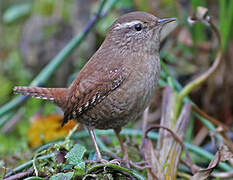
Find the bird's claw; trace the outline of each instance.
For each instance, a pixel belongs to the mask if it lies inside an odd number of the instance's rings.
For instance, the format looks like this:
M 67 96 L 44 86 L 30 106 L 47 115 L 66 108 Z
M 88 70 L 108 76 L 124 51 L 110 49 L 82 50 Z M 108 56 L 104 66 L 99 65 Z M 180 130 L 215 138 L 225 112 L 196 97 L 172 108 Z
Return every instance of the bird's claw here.
M 96 163 L 97 161 L 97 163 L 106 164 L 115 164 L 119 166 L 120 166 L 121 163 L 119 162 L 122 160 L 118 159 L 114 159 L 109 161 L 102 158 L 101 159 L 97 159 Z
M 120 166 L 121 163 L 119 162 L 122 160 L 118 159 L 114 159 L 108 162 L 111 164 L 115 164 L 119 166 Z
M 98 158 L 96 162 L 99 163 L 104 164 L 108 164 L 109 162 L 109 161 L 102 158 Z
M 95 163 L 108 164 L 115 164 L 119 166 L 121 166 L 122 163 L 126 168 L 131 169 L 129 168 L 134 168 L 138 170 L 143 170 L 147 168 L 151 168 L 150 167 L 146 162 L 136 162 L 136 163 L 130 160 L 129 158 L 125 159 L 124 158 L 122 159 L 114 159 L 109 161 L 102 158 L 100 160 L 99 158 L 96 162 L 95 160 Z
M 130 169 L 130 168 L 134 168 L 138 170 L 143 170 L 150 167 L 146 162 L 140 162 L 136 163 L 132 161 L 128 158 L 127 159 L 123 158 L 122 161 L 126 166 L 126 167 Z

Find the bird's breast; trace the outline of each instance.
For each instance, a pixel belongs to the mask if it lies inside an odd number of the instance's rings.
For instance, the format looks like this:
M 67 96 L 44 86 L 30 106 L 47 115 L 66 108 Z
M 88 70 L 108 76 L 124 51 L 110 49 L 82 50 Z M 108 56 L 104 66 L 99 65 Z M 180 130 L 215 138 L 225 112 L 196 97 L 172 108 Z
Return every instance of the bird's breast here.
M 136 104 L 135 106 L 140 110 L 137 111 L 143 111 L 148 105 L 153 94 L 159 77 L 160 69 L 160 64 L 159 57 L 155 56 L 150 56 L 147 58 L 142 59 L 144 60 L 137 60 L 141 63 L 135 65 L 131 70 L 131 74 L 130 74 L 132 81 L 126 81 L 128 82 L 124 85 L 126 90 L 126 93 L 131 94 L 131 96 L 133 100 Z
M 145 109 L 149 104 L 155 89 L 159 76 L 160 67 L 159 64 L 159 59 L 149 59 L 144 63 L 139 66 L 135 65 L 132 67 L 127 67 L 130 71 L 130 75 L 125 79 L 121 86 L 120 86 L 109 94 L 105 99 L 94 107 L 83 114 L 80 118 L 81 123 L 101 129 L 118 128 L 126 125 L 129 121 L 137 119 L 141 115 Z

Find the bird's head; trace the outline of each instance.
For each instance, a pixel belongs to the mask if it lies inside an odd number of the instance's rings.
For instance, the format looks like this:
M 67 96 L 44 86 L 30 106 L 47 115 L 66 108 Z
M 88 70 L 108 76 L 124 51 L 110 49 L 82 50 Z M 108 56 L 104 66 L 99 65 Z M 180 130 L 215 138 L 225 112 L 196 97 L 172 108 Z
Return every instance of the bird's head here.
M 151 14 L 144 12 L 132 12 L 121 16 L 113 23 L 108 32 L 106 39 L 107 42 L 111 40 L 111 44 L 123 53 L 130 51 L 131 52 L 150 52 L 152 53 L 159 50 L 161 31 L 165 24 L 169 23 L 176 20 L 175 18 L 166 18 L 160 19 Z

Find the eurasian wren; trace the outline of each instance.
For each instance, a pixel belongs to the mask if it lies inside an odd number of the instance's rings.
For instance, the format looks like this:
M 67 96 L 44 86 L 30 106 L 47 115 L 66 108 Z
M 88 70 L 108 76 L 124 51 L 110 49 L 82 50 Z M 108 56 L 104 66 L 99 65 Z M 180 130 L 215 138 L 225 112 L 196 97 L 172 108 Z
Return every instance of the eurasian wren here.
M 118 138 L 119 138 L 124 158 L 127 160 L 128 157 L 119 134 L 121 128 L 131 120 L 135 120 L 140 117 L 145 109 L 149 104 L 155 89 L 159 77 L 160 69 L 160 59 L 159 55 L 160 37 L 160 33 L 163 25 L 176 20 L 172 18 L 159 19 L 151 14 L 143 12 L 131 12 L 120 17 L 112 24 L 102 45 L 82 69 L 69 88 L 51 88 L 29 87 L 15 87 L 14 91 L 18 93 L 52 101 L 64 110 L 64 116 L 63 125 L 71 119 L 75 119 L 78 122 L 86 126 L 90 134 L 96 150 L 98 160 L 103 161 L 94 136 L 93 129 L 114 129 Z

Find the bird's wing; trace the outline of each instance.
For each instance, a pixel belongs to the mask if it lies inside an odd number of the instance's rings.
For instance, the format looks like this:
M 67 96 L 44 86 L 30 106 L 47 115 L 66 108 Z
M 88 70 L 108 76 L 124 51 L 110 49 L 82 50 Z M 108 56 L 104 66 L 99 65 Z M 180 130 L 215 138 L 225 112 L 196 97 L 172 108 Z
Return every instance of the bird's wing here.
M 110 65 L 110 67 L 106 68 L 104 67 L 100 69 L 96 70 L 94 70 L 91 74 L 84 78 L 80 78 L 84 80 L 77 80 L 77 82 L 72 85 L 74 89 L 72 90 L 73 94 L 69 97 L 69 101 L 68 106 L 64 114 L 64 119 L 62 125 L 66 124 L 70 119 L 74 118 L 74 119 L 79 116 L 86 111 L 102 101 L 104 98 L 121 85 L 126 78 L 128 77 L 129 73 L 126 67 L 124 67 L 118 64 L 119 65 Z

